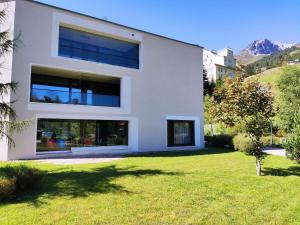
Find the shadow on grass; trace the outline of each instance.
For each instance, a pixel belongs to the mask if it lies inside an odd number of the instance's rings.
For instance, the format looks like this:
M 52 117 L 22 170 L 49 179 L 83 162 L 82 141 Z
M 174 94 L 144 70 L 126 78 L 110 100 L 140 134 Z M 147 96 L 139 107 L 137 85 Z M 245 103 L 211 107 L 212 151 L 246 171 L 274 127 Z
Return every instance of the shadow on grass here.
M 163 170 L 149 169 L 136 169 L 133 167 L 119 168 L 114 165 L 98 168 L 93 170 L 81 171 L 65 170 L 59 169 L 50 171 L 45 177 L 38 191 L 27 193 L 18 196 L 16 200 L 12 202 L 6 202 L 5 204 L 16 202 L 22 202 L 31 203 L 36 206 L 47 203 L 39 199 L 40 195 L 49 199 L 61 196 L 70 198 L 81 197 L 86 197 L 94 193 L 132 193 L 121 185 L 114 182 L 118 178 L 128 176 L 139 178 L 148 176 L 163 175 L 180 175 L 180 173 L 161 171 Z
M 234 152 L 234 150 L 232 149 L 227 148 L 209 147 L 209 148 L 201 150 L 181 150 L 171 151 L 151 152 L 140 153 L 134 154 L 129 154 L 125 156 L 129 157 L 178 157 L 187 156 L 202 155 L 221 154 Z
M 263 169 L 263 175 L 266 176 L 300 176 L 300 166 L 292 166 L 288 168 L 271 168 L 267 167 Z

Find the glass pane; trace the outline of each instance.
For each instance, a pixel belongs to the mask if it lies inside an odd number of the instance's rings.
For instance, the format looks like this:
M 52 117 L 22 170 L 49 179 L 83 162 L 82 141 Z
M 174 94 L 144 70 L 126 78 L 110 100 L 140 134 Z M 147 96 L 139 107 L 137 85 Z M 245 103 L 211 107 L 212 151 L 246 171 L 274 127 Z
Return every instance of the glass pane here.
M 91 61 L 96 61 L 109 64 L 127 67 L 132 68 L 139 68 L 139 44 L 120 40 L 108 37 L 93 34 L 81 31 L 74 30 L 69 28 L 60 27 L 59 36 L 59 55 L 62 56 L 76 58 Z M 73 48 L 68 50 L 66 47 Z
M 104 83 L 93 81 L 80 80 L 64 78 L 59 77 L 36 74 L 32 74 L 31 102 L 36 102 L 57 103 L 64 104 L 77 104 L 86 105 L 101 106 L 116 107 L 120 107 L 120 80 L 114 80 L 114 83 Z
M 174 122 L 174 143 L 175 145 L 179 145 L 190 144 L 192 141 L 192 137 L 191 133 L 190 124 L 189 122 Z
M 128 121 L 100 121 L 78 120 L 47 119 L 39 119 L 37 127 L 37 151 L 54 151 L 71 150 L 72 147 L 106 146 L 109 145 L 128 145 Z

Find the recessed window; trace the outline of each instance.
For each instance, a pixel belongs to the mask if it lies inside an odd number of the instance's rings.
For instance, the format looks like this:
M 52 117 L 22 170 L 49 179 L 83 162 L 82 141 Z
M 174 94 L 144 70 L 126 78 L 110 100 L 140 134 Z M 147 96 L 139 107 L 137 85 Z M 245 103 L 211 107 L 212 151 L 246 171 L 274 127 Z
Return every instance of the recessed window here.
M 194 130 L 194 121 L 171 120 L 170 120 L 167 121 L 168 131 L 168 146 L 193 146 L 195 145 Z
M 104 146 L 113 146 L 128 145 L 128 121 L 97 120 L 77 120 L 55 119 L 39 119 L 37 127 L 37 151 L 54 151 L 71 150 L 72 147 L 81 147 Z
M 50 103 L 63 104 L 84 105 L 99 106 L 116 107 L 120 107 L 120 78 L 102 78 L 102 80 L 82 79 L 69 78 L 65 77 L 58 76 L 63 74 L 57 73 L 57 76 L 53 76 L 42 74 L 37 73 L 33 73 L 31 77 L 31 90 L 30 101 L 33 102 Z
M 65 57 L 79 59 L 89 61 L 102 63 L 126 67 L 138 69 L 139 67 L 139 44 L 116 39 L 104 36 L 92 34 L 87 32 L 80 31 L 60 26 L 59 31 L 59 50 L 58 55 Z

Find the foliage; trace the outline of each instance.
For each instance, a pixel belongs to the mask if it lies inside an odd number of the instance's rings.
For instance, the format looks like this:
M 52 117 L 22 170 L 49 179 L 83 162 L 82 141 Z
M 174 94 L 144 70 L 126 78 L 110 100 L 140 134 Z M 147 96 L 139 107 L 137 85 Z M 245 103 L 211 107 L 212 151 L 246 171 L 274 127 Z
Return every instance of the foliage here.
M 247 155 L 253 155 L 254 150 L 255 152 L 255 147 L 256 147 L 249 136 L 246 134 L 241 133 L 237 135 L 233 138 L 233 141 L 234 149 L 245 153 Z
M 16 189 L 16 179 L 14 178 L 7 178 L 3 177 L 1 178 L 0 179 L 0 201 L 12 199 L 15 195 Z
M 231 147 L 232 145 L 232 136 L 223 134 L 219 135 L 209 136 L 206 136 L 206 141 L 209 143 L 206 143 L 210 146 L 217 147 Z
M 294 66 L 289 66 L 284 68 L 280 77 L 277 84 L 280 91 L 279 110 L 278 115 L 280 119 L 282 128 L 289 134 L 294 128 L 300 124 L 300 106 L 299 108 L 300 102 L 300 67 Z
M 273 144 L 271 144 L 271 138 L 269 134 L 269 136 L 265 136 L 261 138 L 261 140 L 263 144 L 263 146 L 268 147 L 272 146 L 273 147 L 281 147 L 284 145 L 282 144 L 284 141 L 284 139 L 276 136 L 274 135 L 273 134 L 272 141 Z
M 294 127 L 292 134 L 289 135 L 284 145 L 285 149 L 286 149 L 287 155 L 290 159 L 294 160 L 299 163 L 300 163 L 300 126 L 298 125 L 295 129 Z
M 214 103 L 213 98 L 208 95 L 206 95 L 204 99 L 204 118 L 205 124 L 210 126 L 210 135 L 214 135 L 213 125 L 215 122 L 214 107 Z
M 21 192 L 31 190 L 33 190 L 39 187 L 44 176 L 44 172 L 41 171 L 35 168 L 26 166 L 24 165 L 19 165 L 17 166 L 7 166 L 3 168 L 2 169 L 2 176 L 4 176 L 10 178 L 15 178 L 16 180 L 16 190 L 17 192 Z
M 294 47 L 288 48 L 282 51 L 266 56 L 259 60 L 246 66 L 245 71 L 247 76 L 250 76 L 254 74 L 257 74 L 261 72 L 263 68 L 268 69 L 276 67 L 281 66 L 287 61 L 291 61 L 294 60 L 299 59 L 299 55 L 298 53 L 294 54 L 291 53 L 300 48 L 295 46 Z
M 8 165 L 6 166 L 1 168 L 0 179 L 0 199 L 10 199 L 21 194 L 27 193 L 29 191 L 35 190 L 39 188 L 41 184 L 45 174 L 44 172 L 36 168 L 31 167 L 24 165 L 20 165 L 12 166 Z
M 208 96 L 207 95 L 211 96 L 213 93 L 215 85 L 214 83 L 209 81 L 207 75 L 207 70 L 205 69 L 203 69 L 203 82 L 204 92 L 204 96 Z
M 229 127 L 232 127 L 241 122 L 245 124 L 245 131 L 252 141 L 255 147 L 251 153 L 256 158 L 258 175 L 260 175 L 261 162 L 264 157 L 264 154 L 262 150 L 263 145 L 260 139 L 268 127 L 270 118 L 274 115 L 273 108 L 273 97 L 270 91 L 270 87 L 261 85 L 257 80 L 245 80 L 241 77 L 237 77 L 232 79 L 225 78 L 223 86 L 216 88 L 214 93 L 215 105 L 215 114 L 217 119 Z
M 11 106 L 15 101 L 8 102 L 5 98 L 5 96 L 11 93 L 16 91 L 17 86 L 17 82 L 7 82 L 5 83 L 1 82 L 0 85 L 0 139 L 5 138 L 7 139 L 9 144 L 14 144 L 11 134 L 14 132 L 22 130 L 28 123 L 27 121 L 20 122 L 16 121 L 16 114 L 15 110 Z M 9 30 L 5 30 L 0 33 L 0 57 L 2 58 L 6 56 L 10 51 L 16 47 L 16 42 L 19 37 L 15 39 L 10 39 L 10 34 Z M 6 9 L 0 10 L 0 25 L 5 22 L 6 16 Z

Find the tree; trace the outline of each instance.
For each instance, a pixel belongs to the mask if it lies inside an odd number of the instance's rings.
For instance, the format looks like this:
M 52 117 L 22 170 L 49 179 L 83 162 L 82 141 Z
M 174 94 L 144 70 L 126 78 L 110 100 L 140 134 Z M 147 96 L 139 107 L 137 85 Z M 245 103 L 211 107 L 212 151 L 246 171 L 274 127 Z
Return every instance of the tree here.
M 214 83 L 209 81 L 208 77 L 207 76 L 207 70 L 205 69 L 203 69 L 203 82 L 204 92 L 204 96 L 208 95 L 211 96 L 214 90 Z
M 279 110 L 278 115 L 280 119 L 281 126 L 287 133 L 291 133 L 293 129 L 300 125 L 300 107 L 299 109 L 300 101 L 300 67 L 296 66 L 289 66 L 284 68 L 282 73 L 278 81 L 277 85 L 280 91 Z
M 0 82 L 0 139 L 6 138 L 9 144 L 15 144 L 11 136 L 14 131 L 20 131 L 28 122 L 20 122 L 15 120 L 17 116 L 15 111 L 11 105 L 15 102 L 10 100 L 10 102 L 6 100 L 6 96 L 10 94 L 11 92 L 15 92 L 17 87 L 17 82 Z M 11 51 L 16 47 L 16 41 L 18 38 L 11 40 L 9 30 L 4 31 L 0 32 L 0 58 L 4 57 Z M 6 10 L 4 9 L 0 11 L 0 26 L 5 23 L 6 15 Z M 1 76 L 1 71 L 0 74 Z
M 274 115 L 273 106 L 273 102 L 274 100 L 269 87 L 261 85 L 257 80 L 249 80 L 245 81 L 242 77 L 237 77 L 233 79 L 225 78 L 224 83 L 220 88 L 216 88 L 214 94 L 214 98 L 217 103 L 216 105 L 217 119 L 228 127 L 232 127 L 239 123 L 244 123 L 246 132 L 250 138 L 254 146 L 250 154 L 256 158 L 256 163 L 257 175 L 261 176 L 261 166 L 264 156 L 263 149 L 263 145 L 261 138 L 266 130 L 269 126 L 269 119 Z

